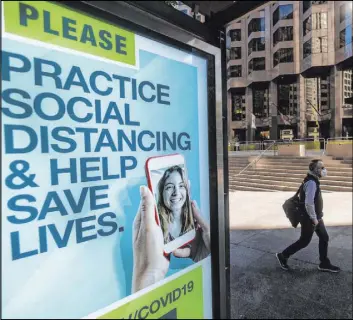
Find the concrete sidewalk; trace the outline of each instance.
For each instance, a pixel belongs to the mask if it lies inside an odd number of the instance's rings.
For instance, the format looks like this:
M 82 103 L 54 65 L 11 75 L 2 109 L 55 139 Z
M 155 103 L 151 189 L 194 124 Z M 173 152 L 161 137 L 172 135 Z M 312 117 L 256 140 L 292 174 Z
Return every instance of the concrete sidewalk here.
M 315 234 L 312 241 L 308 247 L 299 252 L 288 261 L 292 269 L 288 272 L 282 270 L 277 263 L 275 253 L 280 251 L 299 238 L 300 229 L 291 228 L 280 206 L 292 194 L 284 193 L 235 192 L 230 195 L 230 216 L 231 232 L 230 236 L 231 290 L 232 318 L 264 319 L 273 318 L 281 319 L 286 318 L 337 319 L 352 318 L 352 194 L 333 193 L 324 195 L 325 220 L 330 238 L 329 251 L 329 256 L 332 262 L 341 267 L 342 272 L 338 274 L 324 273 L 318 271 L 318 239 Z

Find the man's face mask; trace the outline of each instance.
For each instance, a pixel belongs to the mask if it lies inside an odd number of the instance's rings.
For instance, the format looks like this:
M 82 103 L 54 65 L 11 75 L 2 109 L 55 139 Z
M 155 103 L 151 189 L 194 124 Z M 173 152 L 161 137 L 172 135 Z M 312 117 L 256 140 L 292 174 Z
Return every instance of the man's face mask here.
M 327 175 L 327 169 L 323 167 L 321 171 L 321 175 L 322 177 L 326 177 Z

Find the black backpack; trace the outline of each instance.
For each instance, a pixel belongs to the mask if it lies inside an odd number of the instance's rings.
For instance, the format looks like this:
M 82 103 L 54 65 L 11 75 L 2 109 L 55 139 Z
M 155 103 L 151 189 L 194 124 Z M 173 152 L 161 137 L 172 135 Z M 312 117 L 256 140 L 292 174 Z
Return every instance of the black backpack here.
M 300 201 L 299 194 L 304 185 L 304 183 L 302 183 L 295 195 L 287 200 L 286 200 L 282 206 L 283 209 L 292 226 L 295 228 L 297 227 L 301 219 L 301 217 L 303 213 L 303 205 Z

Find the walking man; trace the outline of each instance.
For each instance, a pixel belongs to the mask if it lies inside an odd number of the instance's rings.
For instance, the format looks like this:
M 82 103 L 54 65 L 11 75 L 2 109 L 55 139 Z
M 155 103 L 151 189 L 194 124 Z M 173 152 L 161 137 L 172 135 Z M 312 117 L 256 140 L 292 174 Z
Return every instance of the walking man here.
M 288 258 L 300 250 L 308 246 L 311 241 L 314 232 L 314 230 L 319 238 L 319 244 L 320 264 L 318 268 L 321 271 L 333 272 L 336 273 L 341 269 L 331 264 L 331 263 L 327 256 L 328 252 L 328 247 L 329 237 L 323 221 L 323 200 L 320 188 L 320 178 L 327 176 L 327 171 L 322 161 L 320 160 L 312 160 L 309 166 L 309 171 L 301 187 L 299 195 L 301 204 L 303 202 L 303 212 L 300 219 L 301 227 L 301 234 L 300 239 L 288 247 L 281 253 L 277 253 L 276 256 L 282 269 L 287 270 L 289 269 L 287 262 Z

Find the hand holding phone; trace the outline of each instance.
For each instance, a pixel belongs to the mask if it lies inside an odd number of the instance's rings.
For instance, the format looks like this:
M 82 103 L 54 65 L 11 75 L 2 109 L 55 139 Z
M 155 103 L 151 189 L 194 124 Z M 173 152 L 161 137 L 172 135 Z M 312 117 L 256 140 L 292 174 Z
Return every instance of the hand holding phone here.
M 133 293 L 138 291 L 163 279 L 164 279 L 169 267 L 169 261 L 163 254 L 164 244 L 162 231 L 155 221 L 155 202 L 152 194 L 148 188 L 141 185 L 140 190 L 141 199 L 139 208 L 133 224 L 133 253 L 134 257 L 132 289 Z

